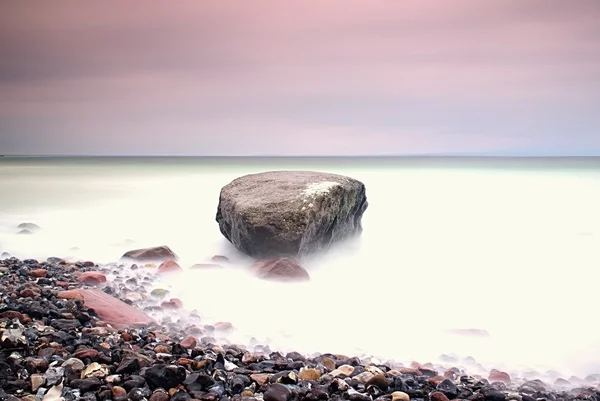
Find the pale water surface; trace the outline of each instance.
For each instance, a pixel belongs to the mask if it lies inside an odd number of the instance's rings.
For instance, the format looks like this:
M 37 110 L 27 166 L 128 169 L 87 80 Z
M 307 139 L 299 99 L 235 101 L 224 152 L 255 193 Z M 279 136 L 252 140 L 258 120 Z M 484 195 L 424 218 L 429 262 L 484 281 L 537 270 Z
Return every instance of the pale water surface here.
M 208 321 L 231 321 L 237 329 L 232 340 L 270 339 L 272 348 L 310 352 L 364 353 L 399 361 L 433 361 L 442 353 L 473 357 L 489 368 L 503 368 L 511 371 L 556 369 L 565 376 L 600 372 L 600 326 L 597 322 L 600 255 L 600 159 L 458 159 L 410 158 L 406 159 L 246 158 L 201 159 L 155 158 L 0 158 L 0 250 L 22 258 L 70 257 L 103 262 L 116 261 L 127 249 L 167 244 L 180 256 L 183 267 L 209 260 L 213 254 L 226 254 L 237 263 L 221 271 L 188 272 L 171 283 L 188 308 L 199 310 Z M 236 252 L 219 233 L 215 217 L 220 188 L 239 175 L 281 169 L 319 170 L 349 175 L 366 183 L 369 206 L 363 218 L 364 235 L 356 242 L 342 245 L 329 254 L 304 262 L 313 279 L 308 284 L 286 285 L 258 281 L 247 274 L 248 259 Z M 489 338 L 467 338 L 443 333 L 448 328 L 477 328 L 489 331 Z M 43 228 L 34 235 L 15 235 L 20 222 L 34 222 Z

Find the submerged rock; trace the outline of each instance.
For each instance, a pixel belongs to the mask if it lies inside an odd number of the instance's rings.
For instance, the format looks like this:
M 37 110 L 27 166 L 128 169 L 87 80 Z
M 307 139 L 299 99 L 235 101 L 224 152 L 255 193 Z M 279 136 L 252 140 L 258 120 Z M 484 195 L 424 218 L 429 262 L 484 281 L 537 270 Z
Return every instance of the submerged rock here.
M 284 281 L 305 281 L 310 279 L 308 272 L 293 259 L 289 258 L 278 258 L 276 259 L 268 259 L 256 261 L 251 268 L 254 274 L 258 277 L 262 279 Z
M 170 259 L 174 260 L 178 259 L 177 255 L 167 246 L 158 246 L 149 248 L 137 249 L 126 252 L 121 258 L 132 259 L 138 261 L 165 261 Z
M 23 222 L 25 223 L 21 223 L 16 227 L 19 229 L 25 230 L 36 231 L 42 229 L 37 224 L 29 222 Z
M 247 175 L 234 180 L 221 190 L 216 218 L 222 234 L 239 250 L 253 257 L 300 256 L 329 248 L 333 243 L 360 234 L 362 230 L 361 218 L 368 205 L 364 184 L 352 178 L 333 174 L 305 171 L 273 171 L 257 174 Z

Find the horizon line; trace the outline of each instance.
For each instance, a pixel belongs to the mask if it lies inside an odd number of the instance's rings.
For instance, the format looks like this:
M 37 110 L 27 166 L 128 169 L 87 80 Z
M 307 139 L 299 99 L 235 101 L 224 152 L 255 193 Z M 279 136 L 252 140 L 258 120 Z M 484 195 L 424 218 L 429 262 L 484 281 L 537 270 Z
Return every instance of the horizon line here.
M 552 154 L 544 155 L 525 155 L 521 154 L 509 155 L 483 154 L 449 154 L 441 153 L 425 154 L 391 154 L 371 155 L 367 154 L 363 155 L 273 155 L 269 154 L 261 155 L 260 154 L 254 155 L 166 155 L 162 154 L 150 155 L 117 155 L 103 154 L 99 155 L 87 154 L 0 154 L 0 158 L 423 158 L 427 157 L 444 158 L 593 158 L 600 157 L 600 154 L 594 155 L 556 155 Z

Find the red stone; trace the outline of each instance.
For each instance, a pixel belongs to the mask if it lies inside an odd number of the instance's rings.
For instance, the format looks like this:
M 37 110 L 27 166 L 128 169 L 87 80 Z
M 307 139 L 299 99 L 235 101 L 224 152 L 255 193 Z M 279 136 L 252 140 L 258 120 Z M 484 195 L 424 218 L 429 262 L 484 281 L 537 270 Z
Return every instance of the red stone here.
M 11 310 L 0 313 L 0 318 L 15 319 L 19 319 L 20 323 L 24 324 L 26 320 L 26 316 L 19 312 Z
M 187 337 L 183 339 L 180 343 L 180 345 L 184 348 L 189 349 L 193 349 L 196 347 L 197 343 L 197 341 L 195 337 L 191 336 L 187 336 Z
M 182 301 L 176 298 L 173 298 L 168 301 L 164 301 L 161 303 L 161 307 L 168 309 L 180 309 L 184 306 L 183 305 Z
M 216 322 L 213 327 L 216 329 L 214 330 L 219 330 L 223 331 L 230 330 L 234 327 L 233 326 L 230 322 Z
M 444 394 L 442 392 L 436 391 L 430 394 L 430 400 L 433 401 L 449 401 L 448 397 Z
M 511 383 L 511 379 L 509 374 L 505 372 L 497 371 L 492 371 L 489 376 L 488 379 L 490 383 L 497 382 L 502 382 L 506 384 L 510 384 Z
M 307 271 L 294 259 L 285 257 L 283 258 L 257 260 L 251 267 L 251 269 L 256 276 L 262 279 L 281 281 L 307 281 L 311 279 Z
M 73 291 L 80 293 L 83 297 L 85 306 L 94 310 L 100 319 L 104 321 L 119 330 L 136 325 L 146 325 L 154 321 L 152 318 L 140 310 L 102 291 L 95 289 L 78 289 Z
M 47 273 L 47 270 L 45 269 L 35 269 L 30 272 L 30 276 L 37 278 L 39 278 L 46 277 Z
M 97 350 L 93 349 L 85 349 L 77 351 L 76 351 L 73 356 L 79 359 L 84 359 L 88 358 L 93 359 L 97 358 L 99 353 Z
M 83 273 L 77 277 L 77 280 L 81 283 L 87 285 L 96 285 L 104 283 L 107 281 L 106 277 L 103 273 L 94 271 L 89 271 Z
M 61 299 L 80 300 L 83 300 L 83 295 L 77 290 L 66 290 L 64 291 L 60 291 L 57 295 L 58 298 Z
M 169 274 L 182 272 L 183 270 L 179 264 L 174 260 L 171 259 L 164 262 L 158 267 L 157 272 L 159 274 Z
M 40 295 L 40 293 L 30 288 L 28 288 L 21 291 L 20 294 L 21 297 L 27 297 L 32 298 Z
M 403 374 L 411 374 L 417 376 L 421 376 L 421 372 L 417 369 L 410 367 L 405 367 L 399 370 Z

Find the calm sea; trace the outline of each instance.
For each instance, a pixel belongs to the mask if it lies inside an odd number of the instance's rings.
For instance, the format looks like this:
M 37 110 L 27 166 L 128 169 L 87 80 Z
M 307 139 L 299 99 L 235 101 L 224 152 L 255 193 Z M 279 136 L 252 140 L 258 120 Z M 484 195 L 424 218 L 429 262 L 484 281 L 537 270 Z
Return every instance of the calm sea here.
M 125 158 L 0 158 L 0 250 L 22 258 L 70 257 L 103 262 L 116 261 L 127 249 L 165 244 L 178 253 L 184 266 L 205 261 L 215 254 L 228 254 L 235 262 L 234 267 L 218 272 L 189 272 L 172 284 L 187 306 L 200 310 L 208 320 L 230 320 L 237 328 L 240 342 L 251 336 L 270 341 L 273 348 L 315 352 L 364 353 L 405 362 L 434 360 L 441 353 L 473 357 L 486 366 L 514 371 L 555 369 L 567 376 L 600 372 L 600 326 L 596 322 L 600 260 L 600 158 Z M 242 174 L 284 169 L 320 170 L 352 176 L 366 183 L 369 206 L 363 218 L 364 233 L 360 240 L 342 246 L 323 256 L 304 262 L 312 277 L 311 283 L 286 286 L 252 280 L 246 270 L 251 261 L 239 254 L 220 236 L 215 217 L 220 188 Z M 442 332 L 450 328 L 477 328 L 489 331 L 489 338 L 464 338 Z M 35 235 L 18 235 L 17 224 L 30 221 L 42 227 Z

